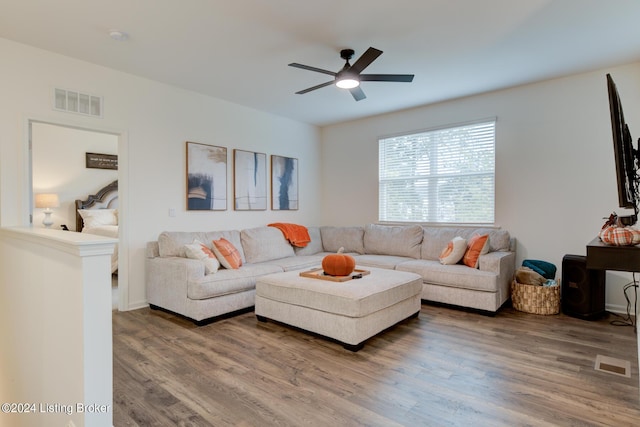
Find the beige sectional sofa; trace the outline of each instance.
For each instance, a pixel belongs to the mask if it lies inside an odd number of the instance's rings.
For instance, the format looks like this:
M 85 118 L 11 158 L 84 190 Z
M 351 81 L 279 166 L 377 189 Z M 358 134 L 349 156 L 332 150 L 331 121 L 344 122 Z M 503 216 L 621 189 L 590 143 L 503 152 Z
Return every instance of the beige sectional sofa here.
M 509 297 L 509 290 L 515 267 L 515 245 L 507 230 L 488 228 L 467 228 L 406 225 L 401 226 L 368 224 L 364 226 L 342 227 L 308 227 L 311 241 L 305 248 L 293 248 L 279 229 L 267 226 L 241 230 L 202 232 L 162 232 L 157 241 L 147 243 L 146 264 L 146 289 L 148 301 L 152 308 L 161 308 L 187 317 L 200 324 L 237 311 L 249 310 L 254 306 L 256 278 L 267 274 L 293 270 L 305 270 L 320 266 L 323 257 L 342 248 L 355 257 L 357 268 L 373 267 L 413 272 L 423 277 L 422 296 L 423 300 L 470 308 L 494 314 Z M 239 251 L 243 264 L 239 269 L 221 269 L 211 274 L 206 274 L 202 261 L 186 258 L 185 246 L 197 240 L 211 246 L 213 241 L 222 237 L 231 242 Z M 479 268 L 471 268 L 464 265 L 442 265 L 437 257 L 450 240 L 457 236 L 468 238 L 475 233 L 489 234 L 489 252 L 479 257 Z

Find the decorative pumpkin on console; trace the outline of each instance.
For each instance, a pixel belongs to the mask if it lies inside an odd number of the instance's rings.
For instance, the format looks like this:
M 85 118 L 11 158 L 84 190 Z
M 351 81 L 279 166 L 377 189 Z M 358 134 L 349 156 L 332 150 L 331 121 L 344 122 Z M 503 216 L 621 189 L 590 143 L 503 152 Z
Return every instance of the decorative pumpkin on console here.
M 610 215 L 608 219 L 602 227 L 598 235 L 601 240 L 607 245 L 622 246 L 640 245 L 640 230 L 637 229 L 631 226 L 625 226 L 619 219 L 615 212 Z
M 322 261 L 322 266 L 324 273 L 333 276 L 346 276 L 352 273 L 355 267 L 355 260 L 352 256 L 343 253 L 344 249 L 342 246 L 336 254 L 331 254 L 324 257 Z

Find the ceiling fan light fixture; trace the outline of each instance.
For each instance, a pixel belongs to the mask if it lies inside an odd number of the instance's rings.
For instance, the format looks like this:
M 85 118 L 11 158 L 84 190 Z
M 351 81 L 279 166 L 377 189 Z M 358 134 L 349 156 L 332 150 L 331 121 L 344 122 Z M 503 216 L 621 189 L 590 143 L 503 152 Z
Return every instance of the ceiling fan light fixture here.
M 336 83 L 335 83 L 338 88 L 347 89 L 351 89 L 359 86 L 360 82 L 356 79 L 350 76 L 343 78 L 336 80 Z
M 299 94 L 304 94 L 334 84 L 339 88 L 348 90 L 356 101 L 361 101 L 367 97 L 359 86 L 361 81 L 374 82 L 412 82 L 414 75 L 404 74 L 361 74 L 365 69 L 383 53 L 381 50 L 370 47 L 351 65 L 349 62 L 355 52 L 351 49 L 343 49 L 340 53 L 341 58 L 345 60 L 345 64 L 341 70 L 336 72 L 297 63 L 290 63 L 289 66 L 333 76 L 333 79 L 294 93 Z

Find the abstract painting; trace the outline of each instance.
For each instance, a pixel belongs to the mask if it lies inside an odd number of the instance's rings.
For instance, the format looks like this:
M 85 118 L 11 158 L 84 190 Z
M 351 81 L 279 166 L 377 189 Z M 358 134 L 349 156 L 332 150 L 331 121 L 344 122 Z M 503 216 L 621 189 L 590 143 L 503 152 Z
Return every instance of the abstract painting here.
M 266 210 L 268 197 L 267 190 L 267 161 L 266 154 L 234 149 L 234 210 Z
M 298 196 L 298 159 L 294 158 L 272 155 L 271 158 L 271 170 L 272 178 L 271 182 L 272 202 L 272 210 L 298 210 L 299 201 Z
M 191 142 L 187 142 L 187 210 L 227 210 L 227 148 Z

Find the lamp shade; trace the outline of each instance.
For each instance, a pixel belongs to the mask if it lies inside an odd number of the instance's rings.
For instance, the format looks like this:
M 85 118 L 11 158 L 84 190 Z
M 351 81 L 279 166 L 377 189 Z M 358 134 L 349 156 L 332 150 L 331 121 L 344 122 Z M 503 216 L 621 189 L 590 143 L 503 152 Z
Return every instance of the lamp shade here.
M 35 208 L 54 208 L 60 206 L 58 195 L 54 193 L 40 193 L 35 195 Z

